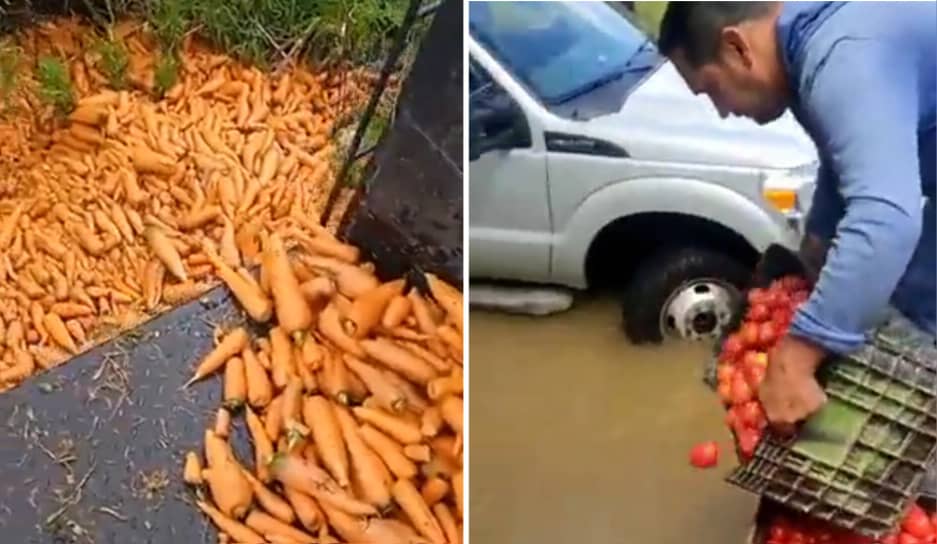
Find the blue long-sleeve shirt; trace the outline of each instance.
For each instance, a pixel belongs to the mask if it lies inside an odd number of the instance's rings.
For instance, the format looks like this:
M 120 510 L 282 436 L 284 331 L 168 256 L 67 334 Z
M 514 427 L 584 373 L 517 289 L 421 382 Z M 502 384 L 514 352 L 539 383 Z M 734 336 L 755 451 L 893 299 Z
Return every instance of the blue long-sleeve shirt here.
M 790 333 L 815 342 L 835 353 L 849 353 L 865 342 L 865 333 L 877 323 L 890 303 L 922 329 L 935 334 L 935 305 L 937 280 L 935 202 L 935 74 L 937 70 L 937 3 L 801 2 L 784 4 L 778 23 L 778 39 L 794 99 L 791 110 L 817 144 L 821 165 L 815 194 L 807 222 L 807 231 L 832 243 L 812 296 L 796 314 Z

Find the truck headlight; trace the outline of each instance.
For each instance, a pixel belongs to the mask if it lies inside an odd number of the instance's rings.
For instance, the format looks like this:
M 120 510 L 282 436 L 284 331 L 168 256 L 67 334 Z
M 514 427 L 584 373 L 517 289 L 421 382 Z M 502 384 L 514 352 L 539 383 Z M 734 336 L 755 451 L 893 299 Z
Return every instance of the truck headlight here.
M 803 221 L 810 204 L 810 200 L 816 179 L 819 163 L 816 161 L 768 175 L 762 185 L 762 194 L 765 202 L 780 213 L 787 221 L 790 227 L 799 232 L 803 230 Z

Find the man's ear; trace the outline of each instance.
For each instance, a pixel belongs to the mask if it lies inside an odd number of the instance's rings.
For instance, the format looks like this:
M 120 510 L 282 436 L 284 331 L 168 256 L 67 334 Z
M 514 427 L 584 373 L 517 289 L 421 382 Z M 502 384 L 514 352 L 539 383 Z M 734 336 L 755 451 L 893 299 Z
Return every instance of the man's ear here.
M 733 26 L 728 26 L 723 28 L 720 34 L 719 54 L 726 63 L 731 65 L 735 64 L 750 70 L 753 64 L 752 51 L 746 36 L 739 27 Z

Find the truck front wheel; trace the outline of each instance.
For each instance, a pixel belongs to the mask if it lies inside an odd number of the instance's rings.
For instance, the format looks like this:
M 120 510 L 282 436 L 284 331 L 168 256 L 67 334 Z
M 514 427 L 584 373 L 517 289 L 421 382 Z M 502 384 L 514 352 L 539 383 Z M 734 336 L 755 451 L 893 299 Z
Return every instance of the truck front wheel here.
M 690 340 L 712 342 L 717 340 L 732 320 L 733 314 L 740 307 L 741 293 L 750 279 L 752 272 L 743 264 L 729 256 L 712 250 L 699 248 L 682 248 L 668 250 L 652 256 L 640 264 L 626 290 L 622 304 L 625 333 L 633 343 L 658 343 L 666 339 Z

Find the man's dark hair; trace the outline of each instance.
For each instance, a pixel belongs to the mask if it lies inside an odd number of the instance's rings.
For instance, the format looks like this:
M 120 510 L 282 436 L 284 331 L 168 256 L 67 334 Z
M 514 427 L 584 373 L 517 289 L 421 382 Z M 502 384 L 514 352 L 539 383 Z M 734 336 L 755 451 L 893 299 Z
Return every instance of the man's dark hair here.
M 690 64 L 696 67 L 714 60 L 717 52 L 720 33 L 726 27 L 766 15 L 775 7 L 776 2 L 669 2 L 659 28 L 658 47 L 661 53 L 668 56 L 679 50 L 683 52 Z

